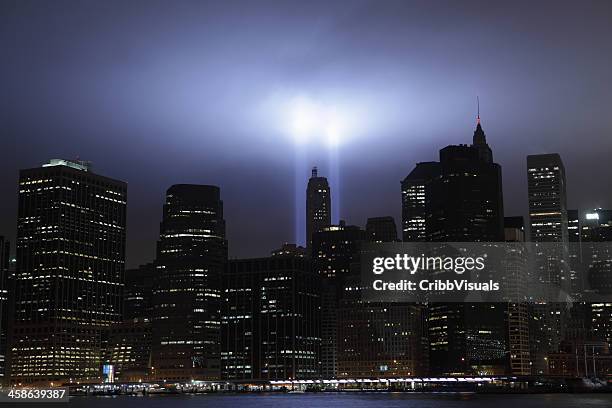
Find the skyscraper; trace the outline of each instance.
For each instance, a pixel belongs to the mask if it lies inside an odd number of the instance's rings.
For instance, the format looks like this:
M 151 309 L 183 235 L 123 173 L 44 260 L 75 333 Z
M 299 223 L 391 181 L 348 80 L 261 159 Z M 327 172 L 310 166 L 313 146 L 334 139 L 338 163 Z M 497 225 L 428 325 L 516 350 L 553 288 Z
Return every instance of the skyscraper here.
M 612 210 L 598 208 L 584 212 L 583 217 L 580 223 L 582 240 L 588 242 L 608 242 L 612 241 Z
M 511 375 L 531 375 L 529 336 L 529 309 L 527 303 L 522 301 L 527 293 L 527 266 L 525 249 L 524 245 L 507 245 L 506 250 L 506 269 L 504 276 L 508 281 L 504 284 L 508 289 L 508 296 L 509 300 L 507 313 L 508 331 L 509 366 Z M 504 229 L 505 241 L 509 243 L 525 243 L 525 232 L 523 216 L 515 216 L 504 218 Z
M 43 384 L 93 380 L 99 379 L 104 340 L 111 325 L 121 320 L 121 300 L 125 255 L 127 185 L 123 182 L 94 174 L 88 163 L 64 160 L 51 160 L 47 165 L 20 171 L 17 242 L 17 263 L 14 298 L 14 314 L 10 342 L 10 381 L 14 384 Z
M 566 179 L 564 166 L 559 154 L 527 155 L 528 197 L 531 240 L 534 244 L 535 255 L 536 279 L 552 288 L 557 288 L 567 293 L 571 292 L 569 257 L 568 215 L 566 201 Z M 543 374 L 548 372 L 548 354 L 556 351 L 564 336 L 569 316 L 567 305 L 548 302 L 539 302 L 531 306 L 530 346 L 534 374 Z
M 565 170 L 562 160 L 558 154 L 527 155 L 528 189 L 530 230 L 531 242 L 555 242 L 568 243 L 568 225 Z M 551 277 L 554 281 L 556 278 Z
M 225 299 L 222 326 L 223 341 L 222 360 L 223 378 L 237 380 L 313 379 L 318 378 L 320 338 L 320 276 L 312 271 L 309 259 L 296 251 L 287 251 L 285 246 L 285 250 L 275 251 L 271 257 L 249 259 L 231 260 L 224 278 L 224 295 Z
M 458 145 L 448 146 L 440 150 L 440 161 L 419 163 L 402 182 L 402 197 L 403 235 L 405 241 L 470 242 L 498 242 L 504 239 L 501 167 L 493 161 L 492 153 L 478 117 L 472 145 Z M 428 326 L 430 349 L 430 368 L 434 374 L 459 374 L 469 372 L 497 372 L 504 363 L 505 337 L 503 330 L 505 309 L 497 304 L 436 303 L 428 306 Z
M 440 163 L 436 162 L 422 162 L 417 164 L 407 177 L 401 182 L 402 194 L 402 239 L 407 242 L 411 242 L 427 240 L 426 225 L 426 221 L 428 210 L 426 207 L 426 190 L 429 184 L 433 182 L 440 172 Z
M 426 374 L 427 366 L 427 344 L 424 331 L 423 305 L 409 302 L 367 302 L 362 297 L 363 284 L 359 265 L 353 264 L 348 275 L 343 281 L 341 295 L 338 300 L 337 367 L 337 376 L 341 378 L 362 378 L 416 376 Z M 397 241 L 397 231 L 392 217 L 368 218 L 366 234 L 370 241 L 377 243 L 391 243 Z
M 0 236 L 0 384 L 4 383 L 6 371 L 7 344 L 9 309 L 8 299 L 9 293 L 9 275 L 10 243 Z
M 338 305 L 344 291 L 345 283 L 352 271 L 358 270 L 360 259 L 359 255 L 361 242 L 368 241 L 368 235 L 364 230 L 356 226 L 348 226 L 341 220 L 339 225 L 325 227 L 313 234 L 312 252 L 313 256 L 313 267 L 317 274 L 322 277 L 321 304 L 321 375 L 325 378 L 337 378 L 338 326 Z
M 152 335 L 152 298 L 156 269 L 154 264 L 148 263 L 136 269 L 126 270 L 123 297 L 123 321 L 112 325 L 107 348 L 106 362 L 112 369 L 115 379 L 122 382 L 138 382 L 146 379 L 150 376 Z
M 225 222 L 223 218 L 223 207 L 218 186 L 180 184 L 171 186 L 167 192 L 157 249 L 156 270 L 156 285 L 153 291 L 153 335 L 152 376 L 157 379 L 182 381 L 197 380 L 211 380 L 220 378 L 220 337 L 221 277 L 227 261 L 227 242 L 225 238 Z
M 331 194 L 328 182 L 325 177 L 319 177 L 317 167 L 312 168 L 312 176 L 309 180 L 307 188 L 306 197 L 306 242 L 307 252 L 309 257 L 312 246 L 313 234 L 325 227 L 331 225 Z
M 528 186 L 530 233 L 531 241 L 536 244 L 538 255 L 538 277 L 541 282 L 554 284 L 569 292 L 570 288 L 570 282 L 568 262 L 568 245 L 569 241 L 565 170 L 559 154 L 543 154 L 527 156 Z M 537 243 L 554 243 L 557 245 L 537 245 Z
M 585 286 L 591 292 L 603 296 L 602 300 L 588 305 L 588 326 L 595 339 L 605 341 L 608 346 L 612 347 L 612 302 L 606 301 L 612 294 L 612 210 L 598 208 L 584 212 L 580 223 L 581 227 L 581 236 L 585 275 Z
M 581 233 L 581 221 L 578 210 L 574 209 L 567 209 L 568 223 L 568 257 L 569 275 L 571 294 L 574 299 L 581 299 L 584 287 L 582 266 Z

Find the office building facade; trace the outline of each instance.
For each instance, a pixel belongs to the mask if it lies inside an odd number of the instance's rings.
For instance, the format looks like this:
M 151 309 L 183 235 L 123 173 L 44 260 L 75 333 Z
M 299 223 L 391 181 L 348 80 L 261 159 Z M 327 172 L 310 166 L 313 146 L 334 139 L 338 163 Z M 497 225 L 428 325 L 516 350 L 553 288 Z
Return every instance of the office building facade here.
M 315 166 L 312 170 L 312 175 L 308 182 L 306 194 L 306 247 L 309 252 L 312 250 L 312 245 L 313 235 L 322 228 L 331 225 L 331 195 L 329 183 L 326 178 L 318 176 L 318 170 Z
M 148 380 L 151 376 L 152 336 L 153 290 L 155 286 L 156 270 L 154 263 L 149 263 L 134 269 L 126 270 L 125 275 L 123 297 L 123 320 L 111 326 L 107 349 L 106 362 L 109 371 L 112 371 L 114 380 L 122 382 L 140 382 Z
M 221 357 L 223 378 L 230 380 L 246 380 L 313 379 L 319 377 L 320 323 L 320 276 L 312 272 L 309 259 L 294 253 L 275 253 L 277 254 L 267 258 L 231 260 L 224 281 L 224 310 L 222 320 L 222 350 Z
M 350 277 L 359 273 L 359 255 L 361 243 L 369 240 L 368 235 L 364 230 L 356 226 L 347 225 L 341 220 L 339 225 L 334 225 L 323 228 L 313 235 L 312 254 L 313 270 L 322 278 L 321 293 L 321 374 L 323 378 L 336 378 L 338 374 L 338 336 L 339 312 L 338 307 L 344 292 L 345 285 Z
M 2 236 L 0 236 L 0 384 L 3 384 L 6 377 L 7 350 L 8 330 L 9 308 L 9 273 L 10 251 L 10 243 Z
M 171 186 L 167 191 L 157 250 L 155 286 L 153 290 L 152 361 L 151 375 L 154 379 L 171 381 L 215 380 L 220 378 L 220 349 L 221 299 L 222 295 L 221 278 L 227 262 L 227 242 L 225 238 L 225 222 L 223 218 L 223 207 L 218 186 L 180 184 Z
M 57 384 L 81 381 L 96 381 L 100 379 L 104 345 L 111 325 L 121 320 L 121 299 L 125 258 L 126 210 L 127 188 L 125 183 L 95 174 L 87 163 L 63 160 L 53 160 L 39 168 L 20 171 L 14 301 L 13 322 L 10 339 L 10 383 L 15 384 Z
M 501 174 L 501 167 L 493 161 L 493 156 L 478 117 L 472 145 L 448 146 L 440 150 L 440 161 L 419 163 L 402 182 L 402 216 L 403 236 L 405 241 L 461 242 L 499 242 L 504 240 L 503 202 Z M 429 366 L 431 374 L 442 375 L 453 375 L 495 373 L 502 371 L 507 364 L 505 357 L 506 339 L 504 328 L 506 310 L 502 305 L 492 304 L 437 303 L 427 305 L 427 327 L 429 342 Z M 474 313 L 479 318 L 473 319 Z

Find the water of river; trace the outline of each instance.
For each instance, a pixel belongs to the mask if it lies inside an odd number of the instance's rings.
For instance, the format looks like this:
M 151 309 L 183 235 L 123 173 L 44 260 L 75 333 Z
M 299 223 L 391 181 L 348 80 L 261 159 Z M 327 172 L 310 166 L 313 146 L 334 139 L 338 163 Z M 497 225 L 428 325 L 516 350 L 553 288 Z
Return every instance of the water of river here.
M 612 408 L 612 394 L 551 394 L 529 395 L 485 395 L 463 394 L 422 394 L 400 393 L 325 393 L 313 394 L 213 394 L 149 396 L 83 397 L 72 397 L 68 406 L 72 408 L 99 408 L 103 407 L 124 408 L 293 408 L 457 408 L 463 407 L 481 408 Z M 27 404 L 18 404 L 22 407 Z

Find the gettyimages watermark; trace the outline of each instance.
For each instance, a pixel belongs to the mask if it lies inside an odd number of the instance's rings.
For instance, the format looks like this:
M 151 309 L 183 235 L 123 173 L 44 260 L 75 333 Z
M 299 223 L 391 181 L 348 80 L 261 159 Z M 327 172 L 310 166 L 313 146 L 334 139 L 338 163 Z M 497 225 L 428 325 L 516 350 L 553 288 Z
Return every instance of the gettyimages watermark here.
M 522 302 L 531 303 L 554 302 L 612 302 L 612 243 L 565 244 L 551 243 L 403 243 L 363 244 L 361 256 L 361 278 L 359 286 L 364 300 L 372 302 Z

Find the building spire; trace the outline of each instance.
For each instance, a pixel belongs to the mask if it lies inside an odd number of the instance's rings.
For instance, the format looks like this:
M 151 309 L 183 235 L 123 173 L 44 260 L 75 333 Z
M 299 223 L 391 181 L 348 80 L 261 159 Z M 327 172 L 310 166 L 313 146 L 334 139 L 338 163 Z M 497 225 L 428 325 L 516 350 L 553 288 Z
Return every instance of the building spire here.
M 486 136 L 483 130 L 481 125 L 480 114 L 480 109 L 479 96 L 477 96 L 477 125 L 473 137 L 473 146 L 477 148 L 479 157 L 483 161 L 491 163 L 492 161 L 492 152 L 486 141 Z
M 316 178 L 318 175 L 318 170 L 316 166 L 315 165 L 312 169 L 312 178 Z

